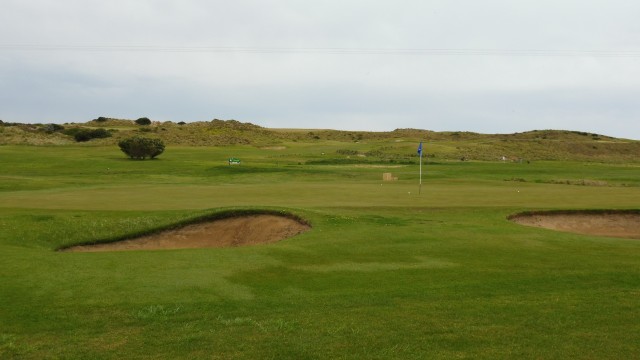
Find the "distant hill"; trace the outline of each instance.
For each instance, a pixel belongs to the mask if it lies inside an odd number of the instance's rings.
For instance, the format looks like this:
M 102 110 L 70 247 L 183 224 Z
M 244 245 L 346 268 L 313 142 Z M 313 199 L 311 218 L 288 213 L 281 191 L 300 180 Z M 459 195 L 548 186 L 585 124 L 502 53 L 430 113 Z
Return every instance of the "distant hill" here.
M 439 132 L 417 129 L 398 129 L 386 132 L 346 131 L 319 129 L 269 129 L 254 124 L 230 120 L 215 119 L 209 122 L 177 123 L 169 121 L 163 122 L 153 122 L 149 125 L 139 125 L 133 120 L 101 117 L 84 123 L 57 124 L 25 124 L 0 122 L 0 145 L 16 144 L 33 145 L 65 145 L 78 143 L 87 146 L 115 145 L 121 139 L 135 135 L 142 135 L 161 139 L 169 146 L 216 146 L 245 145 L 258 147 L 285 146 L 289 143 L 312 143 L 325 144 L 330 143 L 344 155 L 374 156 L 380 159 L 410 160 L 416 157 L 417 142 L 425 142 L 424 154 L 431 158 L 447 160 L 506 160 L 519 161 L 542 160 L 564 160 L 610 162 L 640 162 L 640 141 L 616 138 L 603 135 L 577 131 L 557 130 L 538 130 L 509 134 L 483 134 L 471 132 Z M 78 131 L 93 131 L 109 137 L 94 138 L 77 143 Z

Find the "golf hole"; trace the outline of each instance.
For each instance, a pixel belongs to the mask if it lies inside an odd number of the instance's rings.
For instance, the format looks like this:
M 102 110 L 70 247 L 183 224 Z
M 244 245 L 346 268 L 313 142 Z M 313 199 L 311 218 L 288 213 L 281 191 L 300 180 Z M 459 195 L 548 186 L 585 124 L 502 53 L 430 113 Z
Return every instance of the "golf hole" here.
M 640 239 L 640 210 L 587 210 L 579 211 L 543 211 L 525 212 L 509 216 L 508 219 L 518 224 L 586 235 Z
M 310 230 L 311 226 L 303 220 L 292 216 L 285 216 L 270 214 L 253 214 L 240 216 L 227 217 L 207 222 L 193 224 L 140 237 L 114 242 L 72 246 L 61 250 L 67 252 L 94 252 L 144 250 L 231 247 L 247 246 L 275 242 L 295 236 Z

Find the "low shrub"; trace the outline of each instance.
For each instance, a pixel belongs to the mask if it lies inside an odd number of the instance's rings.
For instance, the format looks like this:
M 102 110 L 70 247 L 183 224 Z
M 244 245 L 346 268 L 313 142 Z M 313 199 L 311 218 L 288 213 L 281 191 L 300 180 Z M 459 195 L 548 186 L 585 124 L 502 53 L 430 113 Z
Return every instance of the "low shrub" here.
M 151 124 L 151 120 L 150 119 L 146 117 L 143 117 L 136 120 L 135 121 L 136 124 L 146 126 L 144 125 L 149 125 Z
M 63 133 L 70 136 L 73 136 L 77 142 L 85 142 L 97 138 L 107 138 L 112 136 L 112 133 L 109 131 L 101 128 L 99 129 L 91 129 L 73 128 L 69 128 L 71 129 L 64 130 Z
M 145 160 L 143 159 L 150 158 L 152 159 L 164 152 L 165 146 L 162 140 L 155 138 L 147 138 L 138 136 L 134 136 L 120 141 L 118 144 L 121 150 L 132 159 Z

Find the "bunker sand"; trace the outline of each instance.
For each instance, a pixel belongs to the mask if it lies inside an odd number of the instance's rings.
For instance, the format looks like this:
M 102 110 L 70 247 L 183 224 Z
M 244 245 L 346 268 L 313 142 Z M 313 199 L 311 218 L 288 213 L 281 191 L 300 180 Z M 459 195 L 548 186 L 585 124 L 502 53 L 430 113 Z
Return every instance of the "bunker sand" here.
M 138 238 L 110 243 L 74 246 L 63 250 L 69 252 L 90 252 L 144 250 L 226 247 L 235 247 L 277 242 L 284 239 L 289 238 L 310 230 L 309 225 L 287 217 L 272 215 L 252 215 L 220 219 L 206 223 L 188 225 L 184 227 Z
M 640 212 L 549 212 L 547 213 L 541 212 L 539 213 L 530 213 L 518 214 L 510 217 L 509 219 L 522 225 L 538 227 L 554 230 L 589 235 L 640 239 Z

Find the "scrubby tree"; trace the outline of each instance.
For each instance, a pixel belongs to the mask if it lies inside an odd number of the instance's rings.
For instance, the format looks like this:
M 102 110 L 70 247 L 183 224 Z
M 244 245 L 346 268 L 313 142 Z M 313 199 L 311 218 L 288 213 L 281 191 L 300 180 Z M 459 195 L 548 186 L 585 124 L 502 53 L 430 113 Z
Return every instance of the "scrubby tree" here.
M 150 119 L 146 117 L 143 117 L 136 120 L 135 121 L 136 124 L 141 125 L 149 125 L 151 124 L 151 120 Z
M 135 136 L 120 141 L 118 144 L 121 150 L 128 156 L 133 159 L 137 159 L 142 160 L 148 158 L 152 159 L 164 152 L 165 146 L 162 140 L 155 138 L 148 138 L 139 136 Z

